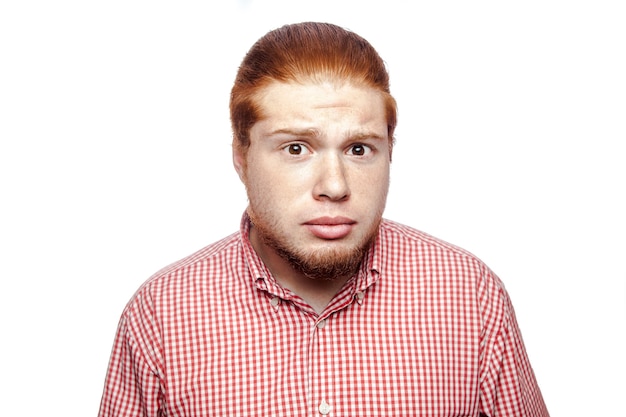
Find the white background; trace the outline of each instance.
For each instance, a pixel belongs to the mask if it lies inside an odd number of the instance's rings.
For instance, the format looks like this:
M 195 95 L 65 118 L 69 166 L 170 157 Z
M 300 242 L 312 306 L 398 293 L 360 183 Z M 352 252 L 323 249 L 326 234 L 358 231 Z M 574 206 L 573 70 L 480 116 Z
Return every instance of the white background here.
M 136 288 L 156 270 L 236 230 L 247 199 L 231 165 L 228 95 L 239 62 L 252 43 L 267 31 L 285 23 L 323 19 L 349 28 L 369 39 L 388 63 L 400 112 L 387 217 L 404 222 L 472 251 L 501 275 L 512 297 L 531 360 L 552 416 L 624 415 L 626 341 L 625 143 L 626 137 L 626 16 L 621 1 L 438 1 L 426 2 L 317 0 L 313 2 L 255 0 L 235 2 L 181 1 L 4 1 L 0 6 L 0 414 L 15 416 L 55 415 L 82 416 L 96 415 L 118 316 Z

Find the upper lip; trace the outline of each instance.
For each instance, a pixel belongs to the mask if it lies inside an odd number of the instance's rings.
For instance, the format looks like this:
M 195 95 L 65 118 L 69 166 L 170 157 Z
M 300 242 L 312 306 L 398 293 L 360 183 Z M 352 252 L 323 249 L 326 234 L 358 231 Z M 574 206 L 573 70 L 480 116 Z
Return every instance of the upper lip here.
M 305 224 L 310 225 L 328 225 L 333 226 L 331 225 L 353 224 L 357 222 L 352 219 L 345 217 L 339 216 L 335 217 L 325 216 L 310 220 L 305 222 Z

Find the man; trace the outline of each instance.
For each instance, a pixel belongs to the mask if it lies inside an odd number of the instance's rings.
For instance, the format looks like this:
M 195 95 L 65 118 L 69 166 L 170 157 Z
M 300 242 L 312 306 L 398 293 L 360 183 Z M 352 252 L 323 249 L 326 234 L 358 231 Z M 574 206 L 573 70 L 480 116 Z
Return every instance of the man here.
M 403 225 L 382 219 L 388 189 L 396 111 L 384 63 L 368 42 L 351 32 L 330 24 L 305 23 L 281 27 L 260 39 L 245 56 L 231 93 L 234 165 L 247 190 L 249 205 L 241 221 L 240 231 L 158 272 L 139 289 L 124 311 L 117 331 L 99 416 L 315 416 L 548 416 L 531 368 L 508 296 L 499 279 L 472 254 Z

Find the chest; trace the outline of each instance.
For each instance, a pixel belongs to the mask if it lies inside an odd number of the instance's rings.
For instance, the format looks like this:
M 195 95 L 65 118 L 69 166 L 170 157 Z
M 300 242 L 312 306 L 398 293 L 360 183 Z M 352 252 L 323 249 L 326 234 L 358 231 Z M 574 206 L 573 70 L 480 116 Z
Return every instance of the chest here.
M 480 318 L 472 300 L 458 292 L 453 295 L 435 292 L 388 292 L 383 289 L 367 292 L 361 303 L 356 302 L 323 317 L 307 313 L 293 304 L 265 294 L 257 294 L 254 299 L 234 301 L 224 308 L 208 305 L 192 314 L 181 311 L 165 332 L 164 347 L 165 369 L 163 394 L 171 416 L 226 415 L 312 415 L 350 416 L 357 415 L 472 415 L 477 408 L 480 368 Z

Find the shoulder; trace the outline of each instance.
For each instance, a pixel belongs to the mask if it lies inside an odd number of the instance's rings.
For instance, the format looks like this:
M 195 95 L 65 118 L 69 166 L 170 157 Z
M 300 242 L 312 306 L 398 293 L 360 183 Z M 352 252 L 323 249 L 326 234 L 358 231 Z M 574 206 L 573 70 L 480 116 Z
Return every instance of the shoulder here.
M 205 247 L 161 269 L 144 282 L 130 298 L 121 315 L 118 332 L 137 346 L 147 360 L 157 363 L 158 359 L 151 356 L 158 355 L 151 345 L 160 343 L 172 334 L 177 325 L 192 321 L 205 306 L 213 307 L 229 304 L 221 302 L 227 286 L 242 287 L 240 277 L 244 276 L 245 265 L 242 254 L 241 233 L 237 232 Z
M 395 249 L 399 247 L 405 247 L 408 249 L 434 251 L 445 254 L 467 258 L 482 264 L 478 258 L 470 252 L 458 246 L 407 225 L 396 222 L 386 219 L 384 219 L 381 225 L 381 238 L 385 245 L 390 246 Z
M 500 323 L 513 313 L 508 293 L 502 280 L 479 258 L 467 250 L 414 228 L 393 221 L 385 220 L 381 226 L 380 246 L 382 263 L 387 271 L 393 271 L 395 276 L 399 274 L 417 283 L 418 291 L 429 289 L 449 291 L 453 290 L 464 293 L 464 300 L 471 301 L 480 309 L 481 315 L 496 323 Z
M 166 266 L 155 273 L 144 282 L 135 293 L 127 306 L 126 310 L 131 309 L 139 303 L 150 303 L 156 300 L 184 294 L 190 288 L 206 287 L 212 276 L 220 275 L 225 276 L 231 270 L 241 263 L 241 234 L 237 232 L 230 235 L 203 248 L 177 261 Z
M 177 275 L 181 272 L 207 263 L 219 262 L 223 258 L 234 260 L 240 252 L 241 234 L 238 232 L 230 235 L 203 248 L 163 268 L 154 274 L 144 285 L 149 284 L 153 281 L 162 280 L 169 276 Z
M 381 224 L 379 249 L 386 265 L 395 265 L 394 270 L 400 265 L 402 270 L 412 270 L 421 275 L 447 282 L 462 280 L 473 282 L 475 287 L 487 287 L 492 294 L 497 293 L 502 295 L 506 293 L 503 282 L 485 263 L 470 251 L 407 225 L 385 219 Z

